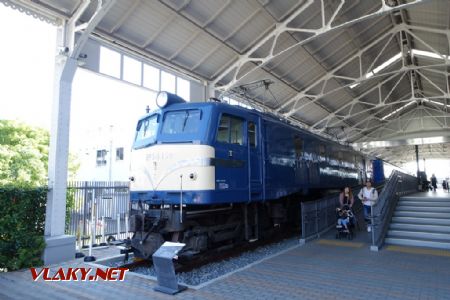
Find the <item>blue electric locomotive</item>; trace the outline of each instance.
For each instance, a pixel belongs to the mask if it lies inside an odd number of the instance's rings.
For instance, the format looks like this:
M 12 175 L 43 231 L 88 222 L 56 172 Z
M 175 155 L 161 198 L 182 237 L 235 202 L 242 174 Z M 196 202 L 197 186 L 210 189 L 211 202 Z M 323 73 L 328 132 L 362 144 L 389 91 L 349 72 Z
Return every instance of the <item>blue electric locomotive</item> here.
M 185 253 L 196 254 L 211 248 L 226 247 L 242 241 L 261 238 L 286 226 L 297 226 L 299 221 L 299 203 L 308 195 L 322 191 L 360 184 L 365 178 L 365 157 L 349 148 L 327 140 L 295 127 L 271 115 L 219 102 L 187 103 L 177 96 L 163 92 L 158 95 L 157 103 L 161 108 L 146 115 L 138 121 L 131 159 L 131 180 L 130 189 L 132 208 L 130 216 L 130 227 L 134 234 L 129 245 L 138 257 L 148 258 L 166 240 L 186 243 Z

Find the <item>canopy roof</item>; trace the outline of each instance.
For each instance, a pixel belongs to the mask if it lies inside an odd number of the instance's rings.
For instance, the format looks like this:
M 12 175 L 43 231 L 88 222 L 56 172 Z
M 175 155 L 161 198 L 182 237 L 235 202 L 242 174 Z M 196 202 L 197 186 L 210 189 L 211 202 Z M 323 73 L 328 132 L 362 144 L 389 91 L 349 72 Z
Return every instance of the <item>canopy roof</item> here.
M 170 66 L 213 86 L 219 95 L 242 100 L 259 109 L 272 112 L 315 133 L 346 143 L 399 140 L 415 137 L 448 136 L 450 120 L 449 110 L 450 8 L 446 0 L 421 1 L 417 0 L 370 0 L 358 1 L 282 0 L 215 1 L 209 0 L 167 0 L 155 1 L 133 0 L 115 2 L 94 29 L 92 37 Z M 85 1 L 79 0 L 0 0 L 6 4 L 29 12 L 36 16 L 58 24 L 75 16 Z M 387 149 L 368 150 L 375 155 L 399 163 L 412 159 L 407 151 Z M 81 15 L 78 25 L 88 22 L 106 1 L 91 1 Z M 428 150 L 426 158 L 450 158 L 447 144 L 436 146 L 420 146 Z

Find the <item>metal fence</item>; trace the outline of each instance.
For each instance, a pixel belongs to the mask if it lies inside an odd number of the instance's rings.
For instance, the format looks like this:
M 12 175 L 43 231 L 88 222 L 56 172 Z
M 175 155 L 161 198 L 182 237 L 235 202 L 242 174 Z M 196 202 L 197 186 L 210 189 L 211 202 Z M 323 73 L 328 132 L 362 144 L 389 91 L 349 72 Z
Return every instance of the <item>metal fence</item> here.
M 397 171 L 393 171 L 382 191 L 376 205 L 372 209 L 371 224 L 372 222 L 372 241 L 371 250 L 377 251 L 383 244 L 392 217 L 399 198 L 403 195 L 413 193 L 418 191 L 417 178 L 413 176 Z
M 339 205 L 339 193 L 334 193 L 315 201 L 305 202 L 301 202 L 301 221 L 302 225 L 301 240 L 302 243 L 319 237 L 336 225 L 336 209 Z M 355 198 L 355 202 L 352 208 L 355 214 L 358 215 L 362 208 L 361 201 L 356 201 L 357 195 L 362 187 L 355 187 L 351 189 Z
M 127 230 L 128 226 L 127 222 L 129 210 L 129 187 L 128 182 L 98 182 L 76 181 L 74 182 L 68 182 L 67 193 L 67 202 L 66 233 L 75 236 L 82 241 L 83 246 L 88 245 L 91 232 L 91 227 L 90 225 L 93 219 L 93 233 L 95 237 L 94 243 L 98 243 L 102 242 L 102 233 L 106 238 L 111 237 L 115 239 L 124 239 L 129 236 Z

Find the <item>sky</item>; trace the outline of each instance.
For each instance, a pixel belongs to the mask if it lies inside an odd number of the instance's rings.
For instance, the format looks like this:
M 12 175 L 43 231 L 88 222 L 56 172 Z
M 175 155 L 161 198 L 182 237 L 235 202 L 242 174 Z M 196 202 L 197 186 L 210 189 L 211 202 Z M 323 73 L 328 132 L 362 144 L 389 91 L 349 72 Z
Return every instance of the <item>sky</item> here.
M 18 119 L 33 125 L 49 129 L 53 79 L 56 32 L 56 27 L 0 4 L 0 35 L 2 42 L 0 49 L 0 119 Z
M 50 130 L 51 122 L 51 113 L 53 97 L 54 67 L 56 32 L 56 27 L 0 4 L 0 34 L 3 44 L 0 48 L 0 119 L 18 120 L 28 124 Z M 112 125 L 114 133 L 119 136 L 129 135 L 129 139 L 133 138 L 135 125 L 138 118 L 144 114 L 146 106 L 153 104 L 155 93 L 120 81 L 79 68 L 75 76 L 72 89 L 70 145 L 71 149 L 86 148 L 90 143 L 94 148 L 97 143 L 102 143 L 95 136 L 99 134 L 105 136 L 104 132 L 109 131 Z

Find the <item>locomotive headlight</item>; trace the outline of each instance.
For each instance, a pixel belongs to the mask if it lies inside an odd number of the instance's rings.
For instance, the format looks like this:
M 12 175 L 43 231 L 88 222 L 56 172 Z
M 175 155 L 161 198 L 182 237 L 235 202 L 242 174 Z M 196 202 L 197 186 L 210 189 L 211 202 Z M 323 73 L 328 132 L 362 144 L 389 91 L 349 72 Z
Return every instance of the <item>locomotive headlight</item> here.
M 156 103 L 159 108 L 163 108 L 166 106 L 177 103 L 185 103 L 186 101 L 182 98 L 177 95 L 173 94 L 164 91 L 160 91 L 162 92 L 159 92 L 156 98 Z
M 189 176 L 190 179 L 194 181 L 195 180 L 197 179 L 197 174 L 195 173 L 190 173 Z
M 166 106 L 168 101 L 168 96 L 167 92 L 159 92 L 156 99 L 156 103 L 158 107 L 162 108 Z

